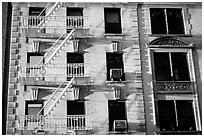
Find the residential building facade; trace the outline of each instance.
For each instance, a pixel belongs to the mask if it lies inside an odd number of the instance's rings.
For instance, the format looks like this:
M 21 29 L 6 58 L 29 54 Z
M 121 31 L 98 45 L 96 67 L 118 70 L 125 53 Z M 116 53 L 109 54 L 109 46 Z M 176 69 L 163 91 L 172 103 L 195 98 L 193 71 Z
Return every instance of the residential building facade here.
M 146 124 L 147 134 L 151 134 L 155 131 L 155 134 L 201 134 L 196 131 L 201 131 L 202 103 L 201 67 L 201 62 L 202 54 L 201 56 L 202 42 L 202 13 L 202 3 L 164 3 L 166 2 L 154 3 L 149 2 L 139 4 L 138 9 L 140 32 L 139 30 L 140 38 L 140 44 L 142 61 L 143 85 L 145 105 Z
M 199 4 L 189 3 L 177 5 L 178 4 L 158 4 L 154 3 L 118 2 L 113 3 L 57 2 L 13 2 L 12 19 L 10 61 L 8 98 L 7 134 L 50 134 L 54 135 L 81 134 L 107 135 L 112 134 L 136 134 L 140 135 L 151 134 L 175 134 L 180 133 L 198 134 L 201 130 L 201 61 L 201 31 L 197 28 L 196 24 L 202 24 L 200 19 L 202 8 Z M 165 125 L 168 121 L 169 125 Z

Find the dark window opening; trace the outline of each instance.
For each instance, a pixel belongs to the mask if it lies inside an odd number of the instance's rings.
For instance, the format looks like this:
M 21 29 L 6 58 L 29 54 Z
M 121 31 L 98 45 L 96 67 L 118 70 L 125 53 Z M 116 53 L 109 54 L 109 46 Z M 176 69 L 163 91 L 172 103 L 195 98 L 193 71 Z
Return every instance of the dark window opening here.
M 78 27 L 76 28 L 80 27 L 83 27 L 83 18 L 79 18 L 83 16 L 83 8 L 75 8 L 67 7 L 67 29 L 68 27 L 67 32 L 68 34 L 72 29 L 70 28 L 74 28 Z
M 171 53 L 172 63 L 173 73 L 175 82 L 176 81 L 189 81 L 190 79 L 188 68 L 187 56 L 186 53 Z
M 124 69 L 123 62 L 123 54 L 121 53 L 106 53 L 107 70 L 107 81 L 125 81 Z
M 43 16 L 45 16 L 45 10 L 43 11 L 44 8 L 42 7 L 29 7 L 29 16 L 40 16 L 38 15 Z
M 171 53 L 165 52 L 167 53 L 161 52 L 154 52 L 154 61 L 155 73 L 155 77 L 157 81 L 190 81 L 189 68 L 188 70 L 187 54 L 185 53 Z
M 67 70 L 68 80 L 69 80 L 74 76 L 78 76 L 76 75 L 81 76 L 79 75 L 83 76 L 84 72 L 84 57 L 82 53 L 67 53 Z
M 165 17 L 164 9 L 160 8 L 162 9 L 152 9 L 151 7 L 150 11 L 151 17 L 151 26 L 152 34 L 167 34 L 166 24 Z
M 183 22 L 182 9 L 167 9 L 166 12 L 167 10 L 167 14 L 168 28 L 169 34 L 184 34 L 184 26 Z
M 106 8 L 104 9 L 105 17 L 105 33 L 113 33 L 120 34 L 122 33 L 121 22 L 120 8 Z
M 113 126 L 114 121 L 117 120 L 127 120 L 126 117 L 126 111 L 125 102 L 113 100 L 109 100 L 108 102 L 109 114 L 109 131 L 114 131 Z M 128 129 L 124 129 L 122 130 L 126 130 Z
M 67 125 L 69 127 L 85 127 L 85 123 L 86 123 L 85 117 L 83 117 L 85 114 L 85 106 L 84 102 L 74 101 L 67 101 L 67 116 L 68 114 Z M 77 114 L 79 117 L 76 116 Z M 80 116 L 78 115 L 81 115 L 81 118 Z M 75 115 L 76 117 L 74 117 Z
M 182 13 L 182 9 L 166 8 L 168 9 L 160 8 L 150 8 L 150 10 L 151 26 L 152 34 L 184 34 L 184 26 Z
M 158 102 L 159 118 L 160 130 L 163 131 L 194 131 L 196 130 L 194 114 L 193 110 L 193 106 L 192 101 L 184 100 L 159 100 Z
M 28 25 L 31 26 L 36 26 L 42 21 L 44 20 L 42 19 L 36 19 L 40 16 L 45 16 L 45 12 L 46 12 L 43 7 L 29 7 L 29 16 L 37 16 L 34 18 L 29 18 L 28 21 Z M 44 33 L 45 33 L 45 29 L 42 29 L 41 32 Z

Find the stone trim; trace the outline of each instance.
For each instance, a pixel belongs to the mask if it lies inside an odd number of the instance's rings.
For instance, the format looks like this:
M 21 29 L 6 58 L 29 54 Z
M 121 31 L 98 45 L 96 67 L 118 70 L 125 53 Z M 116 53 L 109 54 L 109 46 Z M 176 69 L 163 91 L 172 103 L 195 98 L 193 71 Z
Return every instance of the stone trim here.
M 19 106 L 19 105 L 17 102 L 17 97 L 19 94 L 18 87 L 19 79 L 18 75 L 19 67 L 19 61 L 20 57 L 18 48 L 20 48 L 20 28 L 19 30 L 20 22 L 20 8 L 16 7 L 16 6 L 14 3 L 13 6 L 12 13 L 13 11 L 12 20 L 11 36 L 10 53 L 10 61 L 9 78 L 9 82 L 8 97 L 7 116 L 7 121 L 6 134 L 8 135 L 12 135 L 16 134 L 17 130 L 16 119 L 17 121 L 17 116 L 16 111 Z

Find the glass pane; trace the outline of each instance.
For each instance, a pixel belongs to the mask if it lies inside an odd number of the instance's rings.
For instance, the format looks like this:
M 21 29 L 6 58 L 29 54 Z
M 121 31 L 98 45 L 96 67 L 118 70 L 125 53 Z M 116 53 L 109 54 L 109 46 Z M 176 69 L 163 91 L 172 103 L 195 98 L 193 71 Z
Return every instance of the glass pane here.
M 121 23 L 120 14 L 120 9 L 118 8 L 106 8 L 104 9 L 105 17 L 105 33 L 122 33 Z
M 190 81 L 189 72 L 187 60 L 187 54 L 185 53 L 171 53 L 172 63 L 173 70 L 174 80 L 177 81 Z
M 39 65 L 39 64 L 42 64 L 42 61 L 41 61 L 43 57 L 43 56 L 30 56 L 30 63 L 31 65 L 37 65 L 38 64 Z M 41 61 L 41 62 L 40 61 Z
M 120 22 L 119 17 L 119 13 L 115 12 L 111 12 L 107 14 L 106 15 L 106 23 L 119 23 Z
M 79 53 L 67 53 L 67 63 L 84 63 L 84 59 L 83 54 Z
M 184 27 L 182 13 L 182 9 L 176 9 L 170 8 L 172 9 L 167 9 L 167 16 L 168 26 L 169 34 L 184 34 Z
M 67 115 L 84 115 L 85 113 L 84 102 L 71 101 L 67 101 Z
M 165 16 L 164 9 L 160 8 L 151 8 L 150 11 L 151 22 L 151 26 L 152 34 L 165 34 L 167 33 L 166 29 L 166 25 Z
M 176 101 L 177 110 L 178 122 L 179 130 L 184 131 L 191 131 L 196 130 L 195 124 L 195 120 L 194 116 L 193 107 L 192 101 L 180 100 L 178 101 Z
M 83 8 L 67 8 L 67 16 L 83 16 Z
M 172 100 L 159 100 L 158 103 L 159 116 L 160 130 L 163 131 L 172 131 L 176 130 L 176 117 L 175 112 L 174 101 Z
M 28 115 L 37 115 L 41 108 L 42 107 L 29 107 L 28 110 Z
M 154 60 L 155 72 L 156 80 L 159 81 L 171 81 L 171 73 L 170 64 L 169 57 L 169 53 L 162 53 L 154 52 Z

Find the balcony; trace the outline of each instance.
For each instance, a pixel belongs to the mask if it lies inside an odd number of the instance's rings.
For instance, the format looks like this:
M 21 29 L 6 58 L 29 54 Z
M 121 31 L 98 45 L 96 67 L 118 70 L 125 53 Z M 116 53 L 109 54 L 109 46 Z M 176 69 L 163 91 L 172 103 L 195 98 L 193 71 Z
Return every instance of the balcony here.
M 90 33 L 89 30 L 88 18 L 84 16 L 23 16 L 22 19 L 23 28 L 27 31 L 25 31 L 27 37 L 33 37 L 37 35 L 39 37 L 47 36 L 48 35 L 52 37 L 52 33 L 55 37 L 57 37 L 56 34 L 60 34 L 66 32 L 70 32 L 68 31 L 74 28 L 77 30 L 75 35 L 79 37 L 86 36 Z M 44 31 L 39 31 L 39 30 L 43 30 Z
M 157 93 L 193 93 L 194 89 L 194 82 L 188 81 L 156 81 L 154 84 L 154 86 L 156 90 Z
M 81 85 L 85 85 L 90 84 L 91 80 L 90 77 L 89 73 L 90 75 L 88 64 L 82 63 L 78 63 L 60 64 L 56 64 L 38 65 L 34 65 L 27 63 L 23 64 L 20 64 L 20 77 L 22 78 L 22 82 L 26 85 L 52 85 L 52 83 L 58 84 L 66 80 L 68 81 L 72 78 L 75 77 L 76 79 L 76 84 Z
M 83 16 L 23 16 L 22 19 L 23 23 L 23 27 L 26 28 L 34 28 L 38 29 L 39 27 L 48 28 L 60 28 L 73 29 L 73 28 L 80 29 L 84 29 L 89 27 L 87 17 Z
M 63 116 L 57 115 L 50 116 L 36 115 L 20 115 L 22 116 L 18 116 L 18 130 L 21 131 L 30 131 L 41 130 L 49 132 L 65 132 L 71 130 L 75 130 L 73 131 L 80 130 L 91 130 L 92 128 L 92 121 L 90 116 L 82 115 L 67 115 Z

